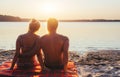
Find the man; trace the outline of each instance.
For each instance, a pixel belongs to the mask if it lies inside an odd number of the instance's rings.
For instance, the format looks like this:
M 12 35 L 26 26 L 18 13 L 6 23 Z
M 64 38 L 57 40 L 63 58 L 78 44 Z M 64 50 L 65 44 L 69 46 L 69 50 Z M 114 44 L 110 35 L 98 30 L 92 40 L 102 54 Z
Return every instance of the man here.
M 56 31 L 58 26 L 58 22 L 55 18 L 51 18 L 49 19 L 48 19 L 47 23 L 47 27 L 49 34 L 47 34 L 42 37 L 41 38 L 41 48 L 43 52 L 44 56 L 44 63 L 47 68 L 52 69 L 62 69 L 66 70 L 66 66 L 68 62 L 68 54 L 69 40 L 68 38 L 62 35 L 56 33 Z

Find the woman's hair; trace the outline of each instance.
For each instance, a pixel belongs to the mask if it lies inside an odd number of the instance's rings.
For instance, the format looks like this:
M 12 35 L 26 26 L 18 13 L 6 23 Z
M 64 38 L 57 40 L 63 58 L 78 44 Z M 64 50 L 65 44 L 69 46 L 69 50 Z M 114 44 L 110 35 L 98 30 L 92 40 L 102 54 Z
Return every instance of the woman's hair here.
M 34 19 L 32 19 L 29 24 L 29 31 L 34 32 L 38 31 L 40 27 L 40 24 L 38 20 Z

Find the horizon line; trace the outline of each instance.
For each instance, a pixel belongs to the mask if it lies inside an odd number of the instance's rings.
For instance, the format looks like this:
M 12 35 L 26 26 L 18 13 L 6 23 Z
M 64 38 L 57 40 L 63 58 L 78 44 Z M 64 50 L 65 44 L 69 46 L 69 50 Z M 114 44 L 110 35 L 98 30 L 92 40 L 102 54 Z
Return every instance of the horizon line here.
M 104 18 L 85 18 L 79 19 L 81 18 L 77 19 L 79 18 L 75 19 L 59 19 L 57 20 L 63 21 L 63 20 L 67 21 L 68 20 L 73 21 L 71 20 L 75 21 L 74 20 L 80 21 L 78 20 L 92 20 L 90 21 L 95 20 L 120 20 L 120 19 L 116 19 L 112 18 L 114 19 Z M 0 14 L 0 16 L 6 16 L 17 17 L 21 19 L 33 19 L 29 17 L 27 18 L 26 16 L 25 18 L 23 17 L 11 15 L 4 15 Z M 47 20 L 45 18 L 43 19 L 37 19 L 40 20 Z M 53 16 L 53 18 L 54 18 L 54 17 Z

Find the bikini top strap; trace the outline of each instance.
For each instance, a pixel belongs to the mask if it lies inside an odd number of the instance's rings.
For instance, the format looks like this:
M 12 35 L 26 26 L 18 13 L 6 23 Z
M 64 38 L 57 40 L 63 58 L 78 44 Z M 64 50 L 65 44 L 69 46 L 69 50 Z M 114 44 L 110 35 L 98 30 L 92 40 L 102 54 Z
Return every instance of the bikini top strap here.
M 20 45 L 22 49 L 24 47 L 23 42 L 23 36 L 21 34 L 20 39 Z M 37 42 L 38 38 L 37 37 L 34 41 L 33 45 L 30 47 L 30 50 L 34 47 Z

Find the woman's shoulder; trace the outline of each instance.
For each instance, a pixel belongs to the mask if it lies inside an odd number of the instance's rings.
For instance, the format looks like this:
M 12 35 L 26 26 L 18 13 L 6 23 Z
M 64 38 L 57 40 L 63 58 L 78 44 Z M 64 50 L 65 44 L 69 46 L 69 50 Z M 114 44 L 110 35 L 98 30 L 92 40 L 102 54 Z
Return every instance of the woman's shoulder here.
M 18 37 L 22 37 L 26 36 L 26 33 L 18 35 Z
M 33 34 L 31 35 L 27 33 L 23 34 L 22 34 L 17 37 L 19 38 L 23 37 L 21 38 L 28 37 L 39 38 L 40 38 L 40 36 L 36 34 Z
M 40 35 L 34 34 L 34 35 L 36 38 L 40 38 Z
M 18 34 L 18 39 L 22 39 L 20 38 L 24 37 L 24 34 L 20 34 L 19 36 Z

